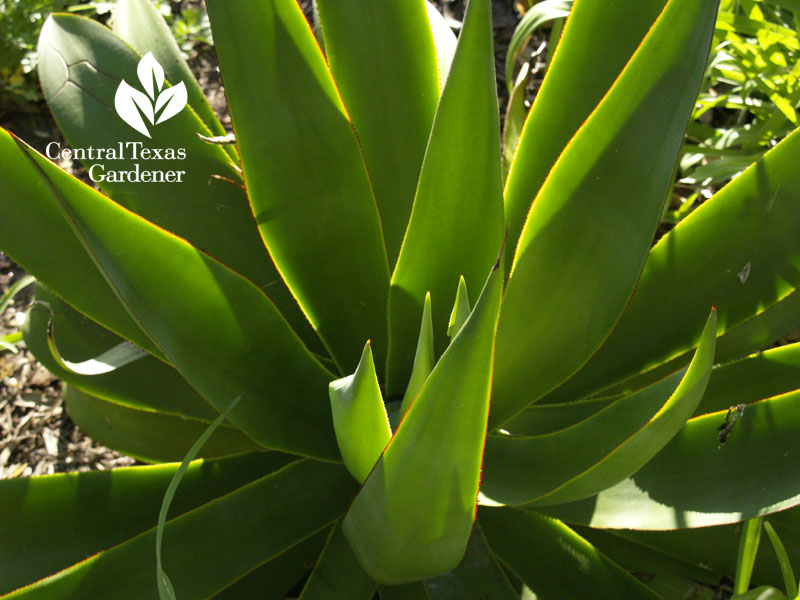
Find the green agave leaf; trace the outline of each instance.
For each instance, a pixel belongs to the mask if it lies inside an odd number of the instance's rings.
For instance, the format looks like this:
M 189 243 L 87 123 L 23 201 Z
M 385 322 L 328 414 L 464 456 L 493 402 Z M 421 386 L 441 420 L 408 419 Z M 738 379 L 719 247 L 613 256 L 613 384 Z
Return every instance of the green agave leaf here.
M 640 599 L 657 600 L 658 596 L 644 585 L 598 551 L 568 527 L 558 521 L 539 515 L 509 508 L 491 508 L 481 507 L 478 512 L 478 520 L 495 555 L 509 567 L 536 595 L 539 600 L 561 600 L 565 598 L 590 598 L 599 600 Z
M 46 318 L 45 333 L 46 345 L 50 353 L 50 358 L 58 364 L 61 370 L 67 371 L 79 376 L 89 376 L 89 377 L 111 373 L 124 366 L 150 355 L 130 342 L 122 341 L 96 357 L 78 362 L 72 362 L 62 357 L 55 343 L 52 332 L 52 322 L 54 313 L 50 305 L 38 300 L 30 309 L 26 318 L 26 323 L 32 313 L 40 315 L 40 321 Z
M 519 600 L 519 596 L 513 588 L 493 556 L 480 528 L 477 524 L 473 529 L 470 540 L 463 558 L 457 567 L 451 572 L 438 577 L 425 580 L 423 584 L 430 600 L 463 600 L 469 598 L 499 600 Z
M 549 22 L 569 16 L 574 0 L 545 0 L 534 5 L 526 12 L 514 31 L 507 50 L 505 62 L 505 76 L 509 94 L 512 94 L 515 83 L 514 72 L 516 63 L 521 53 L 534 31 Z
M 491 435 L 487 438 L 485 456 L 486 470 L 482 480 L 482 494 L 493 501 L 508 504 L 530 503 L 534 505 L 559 504 L 590 496 L 621 481 L 641 468 L 680 430 L 699 404 L 705 390 L 713 364 L 716 327 L 716 315 L 713 310 L 706 325 L 701 343 L 689 368 L 633 395 L 619 399 L 585 420 L 557 432 L 529 437 Z M 572 448 L 566 454 L 563 448 Z
M 514 435 L 533 436 L 550 433 L 567 428 L 591 417 L 620 398 L 621 396 L 617 396 L 596 398 L 568 403 L 552 404 L 535 404 L 526 408 L 513 419 L 504 425 L 502 430 Z
M 126 207 L 204 249 L 261 286 L 276 280 L 275 271 L 267 272 L 268 259 L 259 257 L 266 254 L 258 238 L 239 176 L 227 154 L 219 147 L 206 144 L 195 133 L 210 133 L 192 109 L 185 109 L 163 123 L 151 127 L 150 140 L 123 121 L 114 108 L 118 84 L 123 80 L 136 87 L 141 86 L 137 69 L 141 56 L 107 28 L 90 19 L 69 14 L 55 14 L 45 21 L 39 40 L 39 75 L 44 95 L 61 130 L 74 148 L 112 149 L 117 155 L 114 159 L 95 155 L 82 161 L 92 175 L 138 168 L 142 170 L 186 170 L 181 182 L 101 182 L 103 190 Z M 154 158 L 153 148 L 158 149 L 163 158 Z M 220 213 L 223 209 L 227 218 L 221 226 Z M 182 148 L 186 159 L 179 159 L 178 150 Z M 133 145 L 138 148 L 137 158 L 133 158 Z M 167 151 L 175 156 L 166 159 Z M 212 175 L 230 180 L 213 179 Z
M 151 127 L 149 140 L 124 122 L 114 110 L 117 87 L 121 80 L 138 87 L 140 55 L 105 27 L 89 19 L 71 15 L 55 14 L 46 21 L 39 39 L 39 75 L 45 97 L 65 137 L 77 148 L 107 148 L 116 150 L 117 158 L 97 157 L 81 160 L 88 170 L 108 172 L 139 170 L 184 171 L 180 183 L 111 182 L 106 178 L 100 185 L 113 199 L 134 212 L 196 245 L 266 290 L 295 329 L 312 349 L 323 348 L 283 282 L 259 237 L 238 167 L 223 148 L 203 141 L 196 135 L 212 133 L 189 106 L 168 120 Z M 182 70 L 168 66 L 168 71 L 178 76 Z M 154 25 L 147 30 L 156 37 L 159 28 Z M 180 159 L 182 149 L 185 159 Z
M 636 11 L 624 3 L 600 3 L 587 0 L 578 0 L 573 7 L 557 49 L 526 121 L 505 189 L 505 220 L 510 226 L 510 241 L 506 264 L 509 268 L 530 206 L 563 149 L 596 107 L 620 74 L 666 4 L 666 0 L 644 0 L 636 3 Z
M 150 0 L 120 0 L 116 5 L 112 28 L 113 32 L 132 46 L 142 55 L 151 52 L 160 65 L 164 68 L 166 79 L 172 82 L 182 81 L 186 84 L 188 103 L 212 134 L 222 137 L 226 132 L 201 90 L 199 85 L 182 55 L 180 49 L 162 15 Z M 238 161 L 238 155 L 233 147 L 225 150 L 233 161 Z
M 310 577 L 301 594 L 299 600 L 372 600 L 377 585 L 361 568 L 339 524 L 337 524 L 332 530 L 325 547 L 315 565 Z
M 329 532 L 324 530 L 291 548 L 262 566 L 256 569 L 221 592 L 213 596 L 212 600 L 285 600 L 289 592 L 303 577 L 317 558 L 325 545 Z
M 699 339 L 705 307 L 712 302 L 717 305 L 721 333 L 725 332 L 719 344 L 720 359 L 730 360 L 760 349 L 755 343 L 768 343 L 797 326 L 800 297 L 795 291 L 800 282 L 800 238 L 795 235 L 800 219 L 797 199 L 800 195 L 800 182 L 796 176 L 796 158 L 800 152 L 800 132 L 795 132 L 781 142 L 760 160 L 680 223 L 652 249 L 635 294 L 614 332 L 599 351 L 580 372 L 545 401 L 573 399 L 607 387 L 629 376 L 684 354 Z M 723 345 L 726 335 L 734 336 Z
M 471 312 L 466 284 L 464 277 L 459 277 L 459 283 L 453 308 L 450 317 L 447 330 L 447 334 L 451 339 L 455 337 L 462 327 L 468 318 Z
M 720 364 L 741 358 L 762 350 L 780 339 L 800 325 L 800 292 L 794 290 L 777 302 L 754 316 L 724 332 L 717 339 L 715 361 Z M 689 351 L 650 369 L 603 390 L 602 395 L 622 395 L 639 389 L 679 369 L 689 361 L 691 355 Z M 564 397 L 573 397 L 570 380 L 546 396 L 545 401 L 559 403 Z M 781 393 L 800 387 L 796 385 L 785 389 Z M 576 384 L 580 385 L 580 372 L 576 376 Z M 576 395 L 581 395 L 586 392 L 580 392 Z
M 328 62 L 361 144 L 380 213 L 390 266 L 396 262 L 410 216 L 418 179 L 439 96 L 437 56 L 425 3 L 421 0 L 317 0 Z
M 435 300 L 433 305 L 434 341 L 439 355 L 447 345 L 446 329 L 459 275 L 463 275 L 472 287 L 470 291 L 474 298 L 480 289 L 476 287 L 493 263 L 502 239 L 502 184 L 499 125 L 495 81 L 490 2 L 486 0 L 470 0 L 455 57 L 439 104 L 425 157 L 408 228 L 394 273 L 389 298 L 389 330 L 390 342 L 387 381 L 387 395 L 400 397 L 409 381 L 423 302 L 428 291 Z
M 152 356 L 146 356 L 126 366 L 109 373 L 89 376 L 77 374 L 62 365 L 52 353 L 52 345 L 65 357 L 74 362 L 86 361 L 124 342 L 121 338 L 76 311 L 40 284 L 36 286 L 35 297 L 37 301 L 29 311 L 22 329 L 27 347 L 52 374 L 92 395 L 130 407 L 207 421 L 213 420 L 218 412 L 192 388 L 175 369 Z M 46 307 L 37 302 L 46 302 Z
M 742 529 L 742 523 L 732 525 L 663 531 L 640 531 L 620 530 L 611 532 L 615 536 L 623 538 L 638 546 L 659 552 L 688 564 L 699 566 L 707 571 L 718 576 L 733 573 L 737 565 L 738 544 Z M 799 515 L 797 507 L 768 516 L 769 520 L 783 541 L 790 560 L 795 565 L 800 559 L 800 536 L 798 536 Z M 782 573 L 775 555 L 768 550 L 757 553 L 752 582 L 755 585 L 764 585 L 782 580 Z M 586 528 L 577 527 L 581 531 L 590 531 Z
M 696 414 L 701 414 L 725 410 L 729 407 L 787 393 L 800 388 L 800 342 L 770 350 L 715 368 L 712 373 L 708 386 Z
M 161 462 L 181 460 L 194 442 L 208 426 L 209 422 L 176 415 L 137 408 L 92 395 L 78 388 L 66 386 L 64 396 L 70 417 L 86 433 L 99 443 L 146 462 Z M 258 445 L 238 429 L 227 425 L 218 429 L 203 449 L 201 456 L 206 458 L 230 455 L 260 449 Z
M 365 571 L 374 579 L 385 584 L 401 584 L 445 573 L 455 567 L 463 556 L 472 526 L 479 483 L 489 401 L 494 336 L 502 289 L 502 273 L 499 262 L 493 268 L 471 316 L 440 359 L 344 518 L 343 529 Z
M 249 196 L 258 226 L 276 266 L 343 373 L 354 371 L 365 339 L 371 339 L 380 366 L 385 359 L 386 309 L 389 269 L 378 210 L 356 136 L 319 46 L 295 0 L 259 0 L 245 3 L 211 0 L 208 7 L 243 166 Z M 258 78 L 253 78 L 252 65 L 258 65 Z
M 330 524 L 342 514 L 357 489 L 344 467 L 302 459 L 167 522 L 164 538 L 164 568 L 170 575 L 177 597 L 183 600 L 203 599 L 215 594 Z M 154 546 L 156 534 L 154 527 L 131 539 L 93 556 L 68 569 L 13 594 L 9 598 L 59 599 L 64 597 L 118 599 L 156 597 Z
M 569 377 L 596 351 L 614 327 L 636 285 L 660 215 L 684 132 L 704 70 L 716 12 L 716 0 L 671 0 L 617 81 L 564 151 L 538 195 L 521 236 L 504 299 L 497 340 L 498 357 L 493 384 L 495 390 L 489 429 L 495 428 Z M 676 87 L 676 79 L 686 83 Z
M 334 428 L 338 445 L 345 465 L 356 480 L 360 483 L 364 482 L 389 441 L 392 434 L 375 369 L 370 343 L 367 342 L 358 366 L 354 374 L 330 383 L 329 392 Z
M 159 357 L 164 356 L 122 306 L 66 221 L 47 187 L 18 144 L 22 143 L 6 131 L 0 129 L 0 203 L 4 217 L 0 222 L 0 248 L 27 271 L 34 274 L 39 281 L 68 301 L 79 310 L 94 317 L 99 322 L 113 331 Z M 79 194 L 90 188 L 40 156 L 39 165 L 52 178 L 57 181 L 64 194 Z
M 692 419 L 653 459 L 631 477 L 591 498 L 542 510 L 567 521 L 594 527 L 662 530 L 733 523 L 782 510 L 800 504 L 800 494 L 797 488 L 796 433 L 800 418 L 800 391 L 747 404 L 723 444 L 719 441 L 720 428 L 731 421 L 725 410 Z
M 178 464 L 121 468 L 110 471 L 96 471 L 4 480 L 0 481 L 0 511 L 5 517 L 0 522 L 0 594 L 4 594 L 61 570 L 83 559 L 113 546 L 150 528 L 155 524 L 164 491 Z M 291 456 L 275 452 L 249 454 L 217 460 L 199 460 L 192 463 L 174 500 L 171 515 L 182 514 L 280 468 L 292 460 Z M 54 543 L 53 523 L 60 527 L 57 543 Z
M 81 162 L 96 178 L 103 174 L 102 189 L 127 208 L 195 244 L 254 282 L 259 287 L 269 286 L 269 294 L 311 348 L 322 348 L 313 331 L 283 283 L 259 237 L 238 170 L 226 150 L 203 142 L 196 133 L 211 133 L 190 106 L 163 122 L 150 127 L 150 140 L 123 121 L 114 109 L 118 85 L 123 80 L 138 87 L 140 55 L 107 28 L 88 18 L 56 13 L 46 20 L 39 38 L 39 75 L 44 95 L 61 130 L 74 148 L 111 149 L 116 157 L 97 154 L 84 157 Z M 136 171 L 184 171 L 179 182 L 153 183 L 142 181 L 109 181 L 108 173 Z M 182 70 L 167 64 L 167 71 L 177 76 Z M 158 38 L 159 26 L 153 25 L 146 30 Z M 171 82 L 185 85 L 185 80 Z
M 647 585 L 666 598 L 693 598 L 700 600 L 707 597 L 697 593 L 702 590 L 702 585 L 707 590 L 720 584 L 724 573 L 715 571 L 707 566 L 701 566 L 689 561 L 671 556 L 661 550 L 633 540 L 622 537 L 616 531 L 602 530 L 579 526 L 570 527 L 601 552 L 629 572 L 636 573 L 639 578 L 645 581 Z
M 457 39 L 451 28 L 447 21 L 432 2 L 426 0 L 425 4 L 436 49 L 440 90 L 443 87 L 448 77 L 457 45 Z
M 435 364 L 436 360 L 434 346 L 431 310 L 431 297 L 429 292 L 425 297 L 421 327 L 411 375 L 399 411 L 399 415 L 404 415 L 408 410 L 427 379 Z
M 328 459 L 338 457 L 330 422 L 330 411 L 323 394 L 332 376 L 311 356 L 267 297 L 253 284 L 194 247 L 118 205 L 85 185 L 77 195 L 70 189 L 62 191 L 59 179 L 52 180 L 40 165 L 43 159 L 26 150 L 26 155 L 52 193 L 55 201 L 120 299 L 179 370 L 217 410 L 222 410 L 234 397 L 243 396 L 230 421 L 264 446 Z M 309 389 L 321 391 L 320 398 L 309 397 Z

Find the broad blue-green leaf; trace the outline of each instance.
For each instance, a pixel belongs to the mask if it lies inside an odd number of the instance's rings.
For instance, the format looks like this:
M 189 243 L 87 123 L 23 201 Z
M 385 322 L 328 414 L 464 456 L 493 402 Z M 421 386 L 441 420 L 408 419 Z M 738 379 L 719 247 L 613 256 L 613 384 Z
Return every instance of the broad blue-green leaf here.
M 550 404 L 535 404 L 528 407 L 518 414 L 515 418 L 503 425 L 501 432 L 506 431 L 514 435 L 523 435 L 534 436 L 554 432 L 569 427 L 587 419 L 620 398 L 623 395 L 608 397 L 602 397 L 568 403 Z
M 623 530 L 614 531 L 613 534 L 639 546 L 652 549 L 686 563 L 696 566 L 720 577 L 734 572 L 737 564 L 737 549 L 742 527 L 741 523 L 716 527 L 704 527 L 692 529 L 681 529 L 669 531 L 645 531 Z M 769 520 L 784 543 L 792 564 L 797 564 L 800 559 L 800 536 L 798 536 L 799 513 L 797 507 L 768 516 Z M 752 584 L 759 585 L 778 582 L 782 578 L 781 570 L 774 554 L 767 550 L 757 553 Z M 577 528 L 582 531 L 600 531 L 581 527 Z
M 800 388 L 800 342 L 783 346 L 717 367 L 713 371 L 707 388 L 696 414 L 715 412 L 726 409 L 731 406 L 784 394 Z
M 387 396 L 400 397 L 410 379 L 425 294 L 430 291 L 433 300 L 432 313 L 435 346 L 439 355 L 446 347 L 448 339 L 445 333 L 459 278 L 463 276 L 468 283 L 472 297 L 476 297 L 486 273 L 493 263 L 502 241 L 502 185 L 499 124 L 495 81 L 490 2 L 486 0 L 470 0 L 453 63 L 439 103 L 424 161 L 411 216 L 392 280 L 389 302 L 389 357 L 387 379 Z
M 96 553 L 112 547 L 154 526 L 165 489 L 178 464 L 121 468 L 110 471 L 96 471 L 4 480 L 0 481 L 0 511 L 5 516 L 0 522 L 0 594 L 4 594 L 61 570 Z M 191 464 L 172 506 L 172 515 L 182 514 L 280 468 L 292 460 L 291 456 L 275 452 L 267 452 L 214 460 L 198 460 Z M 54 538 L 54 523 L 58 528 L 58 536 Z
M 571 526 L 572 529 L 601 552 L 627 571 L 634 573 L 658 594 L 665 598 L 694 598 L 698 600 L 712 600 L 697 594 L 705 588 L 709 590 L 720 583 L 723 573 L 705 566 L 697 565 L 694 561 L 672 556 L 658 548 L 652 548 L 645 544 L 622 537 L 615 531 L 595 529 L 581 526 Z
M 52 193 L 52 201 L 56 203 L 121 301 L 186 378 L 219 411 L 240 395 L 242 399 L 229 420 L 259 443 L 268 447 L 324 458 L 338 457 L 325 392 L 332 376 L 311 356 L 267 297 L 250 282 L 181 239 L 171 235 L 84 185 L 68 187 L 75 182 L 59 170 L 49 175 L 41 168 L 42 158 L 25 149 L 26 155 Z
M 386 341 L 386 310 L 389 270 L 378 209 L 354 130 L 319 47 L 296 0 L 255 0 L 247 3 L 213 0 L 207 3 L 240 155 L 250 201 L 260 232 L 280 273 L 344 374 L 356 368 L 364 342 L 369 338 L 382 370 Z M 257 78 L 253 73 L 253 65 L 257 65 Z
M 256 569 L 221 592 L 213 596 L 213 600 L 285 600 L 289 592 L 302 579 L 319 555 L 326 542 L 329 532 L 321 531 L 261 566 Z
M 502 271 L 498 262 L 493 269 L 471 316 L 440 359 L 344 518 L 343 529 L 365 571 L 378 582 L 393 585 L 410 582 L 448 572 L 460 562 L 467 544 L 474 519 L 488 412 L 494 339 L 502 285 Z
M 376 374 L 370 343 L 368 342 L 364 348 L 360 362 L 354 374 L 332 382 L 329 386 L 329 392 L 334 428 L 338 445 L 346 467 L 359 483 L 363 483 L 391 438 L 391 431 L 378 380 Z
M 410 215 L 422 163 L 439 96 L 437 55 L 424 0 L 317 0 L 327 58 L 334 78 L 361 144 L 380 213 L 390 266 L 397 260 Z
M 163 356 L 158 348 L 139 327 L 120 303 L 63 216 L 46 185 L 18 145 L 17 139 L 4 130 L 0 130 L 0 202 L 4 218 L 0 220 L 0 248 L 27 271 L 34 274 L 38 280 L 85 314 L 91 314 L 99 323 L 156 355 Z M 64 193 L 81 193 L 86 186 L 42 158 L 38 163 L 50 177 L 59 177 Z
M 326 545 L 314 567 L 308 581 L 304 587 L 299 600 L 372 600 L 377 585 L 361 568 L 339 524 L 332 529 Z
M 51 360 L 56 361 L 61 370 L 70 372 L 76 375 L 92 377 L 112 373 L 118 369 L 151 355 L 129 341 L 122 341 L 94 357 L 78 362 L 70 361 L 62 357 L 55 343 L 52 333 L 52 321 L 54 317 L 53 311 L 49 305 L 41 301 L 37 301 L 30 309 L 26 318 L 26 323 L 33 314 L 41 315 L 46 321 L 46 340 Z
M 651 251 L 636 292 L 615 330 L 604 345 L 577 375 L 554 393 L 553 400 L 576 398 L 604 388 L 636 373 L 653 368 L 670 359 L 682 357 L 698 340 L 708 303 L 716 303 L 722 337 L 719 346 L 720 357 L 729 360 L 756 351 L 759 343 L 769 343 L 797 326 L 800 297 L 795 291 L 800 283 L 800 239 L 795 233 L 800 225 L 800 181 L 796 176 L 796 163 L 800 147 L 800 132 L 796 132 L 781 142 L 754 165 L 702 205 L 659 241 Z M 733 336 L 727 344 L 723 342 L 727 335 Z
M 564 151 L 545 182 L 529 214 L 518 246 L 504 298 L 497 340 L 497 358 L 490 429 L 494 429 L 569 377 L 596 351 L 614 327 L 633 292 L 658 223 L 686 126 L 704 70 L 716 12 L 716 0 L 671 0 L 616 82 Z
M 104 156 L 87 156 L 82 160 L 92 176 L 120 171 L 184 171 L 180 182 L 149 183 L 141 181 L 101 182 L 102 189 L 120 204 L 204 250 L 269 293 L 292 324 L 312 345 L 314 335 L 283 284 L 260 239 L 240 176 L 230 157 L 221 147 L 203 142 L 197 135 L 211 133 L 190 107 L 167 120 L 150 127 L 149 139 L 123 121 L 114 109 L 117 88 L 122 80 L 135 87 L 141 86 L 137 69 L 141 56 L 107 28 L 92 20 L 72 15 L 57 14 L 46 20 L 39 41 L 39 76 L 45 96 L 59 126 L 73 148 L 102 148 Z M 114 150 L 116 157 L 108 156 L 106 149 Z M 162 95 L 172 88 L 163 88 Z
M 497 563 L 482 533 L 480 526 L 475 525 L 465 554 L 458 566 L 451 572 L 424 581 L 423 585 L 431 600 L 464 600 L 469 598 L 499 600 L 519 600 L 519 597 Z
M 330 524 L 340 516 L 356 491 L 356 487 L 344 467 L 302 459 L 167 522 L 164 538 L 164 568 L 170 575 L 177 597 L 183 600 L 198 600 L 208 598 Z M 67 597 L 115 600 L 157 597 L 155 577 L 155 532 L 153 528 L 10 596 L 15 599 L 54 600 Z
M 151 356 L 147 356 L 110 373 L 90 376 L 79 375 L 62 366 L 52 354 L 48 336 L 52 336 L 52 342 L 63 357 L 73 362 L 87 361 L 120 344 L 123 340 L 87 317 L 79 313 L 41 285 L 36 285 L 35 300 L 45 302 L 47 306 L 36 304 L 28 311 L 23 328 L 26 346 L 50 372 L 64 381 L 89 393 L 131 408 L 170 414 L 205 421 L 212 421 L 218 412 L 192 388 L 174 368 Z
M 556 432 L 535 436 L 490 435 L 487 440 L 485 459 L 486 467 L 482 482 L 482 494 L 492 500 L 506 504 L 521 504 L 548 505 L 568 502 L 593 495 L 621 481 L 647 463 L 683 426 L 695 410 L 703 395 L 713 366 L 716 325 L 716 313 L 712 311 L 706 325 L 701 343 L 689 368 L 641 391 L 613 402 L 589 418 Z
M 563 149 L 603 98 L 643 39 L 666 4 L 666 0 L 640 0 L 633 11 L 628 3 L 594 2 L 590 0 L 578 0 L 574 4 L 562 36 L 524 127 L 505 190 L 505 220 L 510 226 L 510 240 L 507 252 L 506 268 L 510 268 L 513 256 L 530 206 Z
M 213 135 L 225 135 L 225 131 L 201 90 L 199 85 L 182 54 L 163 16 L 150 0 L 120 0 L 116 6 L 112 28 L 114 33 L 131 45 L 142 55 L 150 51 L 164 69 L 167 80 L 174 82 L 183 81 L 186 85 L 189 104 Z M 239 159 L 233 146 L 226 150 L 233 160 Z
M 478 512 L 478 520 L 495 555 L 507 565 L 536 594 L 536 598 L 542 600 L 562 600 L 566 598 L 590 598 L 598 600 L 639 600 L 658 600 L 657 595 L 602 554 L 564 524 L 550 518 L 509 508 L 491 508 L 481 507 Z
M 797 457 L 796 431 L 800 424 L 800 391 L 747 404 L 723 444 L 719 442 L 720 427 L 725 424 L 727 411 L 720 411 L 692 419 L 653 459 L 631 477 L 593 497 L 573 503 L 546 508 L 547 513 L 568 521 L 595 527 L 659 530 L 727 524 L 783 510 L 800 504 L 800 491 L 796 482 L 800 476 Z
M 208 426 L 209 421 L 196 419 L 135 407 L 92 395 L 75 387 L 67 386 L 64 392 L 64 397 L 70 417 L 83 431 L 98 443 L 146 462 L 180 461 L 195 441 Z M 236 454 L 259 449 L 258 445 L 240 430 L 227 424 L 217 430 L 203 449 L 201 456 L 206 458 Z

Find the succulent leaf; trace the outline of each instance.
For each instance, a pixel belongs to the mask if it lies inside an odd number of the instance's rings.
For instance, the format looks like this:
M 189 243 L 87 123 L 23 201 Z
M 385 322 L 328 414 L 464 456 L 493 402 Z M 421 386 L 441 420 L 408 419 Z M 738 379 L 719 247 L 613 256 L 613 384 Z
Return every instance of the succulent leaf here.
M 436 361 L 433 338 L 433 328 L 431 312 L 431 296 L 429 292 L 425 298 L 422 320 L 411 376 L 399 410 L 399 415 L 404 415 L 408 410 L 427 379 L 434 366 Z
M 635 288 L 658 223 L 684 133 L 705 68 L 717 7 L 716 0 L 671 0 L 608 93 L 565 148 L 534 201 L 520 237 L 505 294 L 497 338 L 497 358 L 490 429 L 494 429 L 568 378 L 588 360 L 613 330 Z
M 493 264 L 503 236 L 502 187 L 499 122 L 495 82 L 490 1 L 470 0 L 451 69 L 440 100 L 421 171 L 413 207 L 398 261 L 392 276 L 389 300 L 389 355 L 387 373 L 387 396 L 401 397 L 410 375 L 425 295 L 430 292 L 435 301 L 432 307 L 435 348 L 440 356 L 448 342 L 446 330 L 459 276 L 463 275 L 471 287 L 470 292 L 476 298 L 486 272 Z
M 535 436 L 490 435 L 487 440 L 485 460 L 487 468 L 483 479 L 482 494 L 493 501 L 512 505 L 527 504 L 536 506 L 565 503 L 593 495 L 618 483 L 638 470 L 675 436 L 694 412 L 704 393 L 713 366 L 717 317 L 713 310 L 707 321 L 700 344 L 688 369 L 677 373 L 643 390 L 614 401 L 591 416 L 562 430 Z M 572 452 L 564 453 L 563 448 L 572 448 Z
M 330 383 L 329 390 L 334 429 L 338 445 L 346 467 L 359 483 L 364 482 L 391 438 L 391 431 L 378 380 L 376 374 L 370 343 L 366 342 L 361 359 L 354 374 Z
M 244 3 L 214 0 L 208 2 L 209 15 L 215 24 L 215 42 L 227 92 L 248 193 L 256 222 L 275 265 L 342 372 L 352 372 L 358 363 L 364 340 L 371 339 L 380 374 L 383 370 L 386 353 L 386 307 L 389 278 L 389 267 L 378 208 L 354 130 L 324 57 L 296 0 L 261 0 Z M 259 77 L 253 78 L 252 65 L 258 65 Z
M 800 239 L 792 233 L 800 226 L 800 183 L 796 175 L 797 156 L 800 151 L 800 132 L 794 132 L 662 238 L 650 253 L 635 294 L 619 324 L 602 348 L 579 373 L 546 401 L 580 397 L 677 357 L 672 370 L 687 362 L 686 353 L 696 342 L 702 329 L 705 307 L 712 303 L 717 305 L 721 334 L 717 349 L 720 360 L 731 360 L 759 350 L 800 325 L 800 297 L 796 292 L 800 279 Z M 750 264 L 749 276 L 743 284 L 738 275 L 746 264 Z M 644 329 L 653 332 L 645 342 L 637 335 Z M 685 282 L 678 291 L 674 288 L 673 281 Z
M 377 583 L 364 573 L 353 552 L 341 528 L 341 523 L 337 523 L 332 529 L 330 535 L 298 600 L 373 600 Z
M 448 324 L 447 334 L 452 340 L 459 332 L 468 318 L 471 312 L 466 284 L 464 277 L 460 277 L 455 300 Z
M 494 340 L 502 286 L 502 271 L 498 262 L 492 270 L 472 313 L 460 332 L 437 363 L 345 517 L 343 529 L 363 568 L 370 576 L 381 583 L 395 585 L 445 573 L 455 567 L 463 556 L 472 527 L 479 484 L 489 402 Z
M 308 400 L 306 388 L 325 390 L 332 376 L 308 351 L 264 293 L 247 280 L 183 240 L 159 228 L 87 186 L 76 193 L 70 187 L 64 193 L 41 165 L 42 158 L 22 149 L 56 203 L 122 303 L 181 373 L 218 410 L 223 410 L 232 397 L 243 396 L 230 420 L 264 446 L 327 458 L 337 457 L 328 406 L 323 394 Z M 186 298 L 192 298 L 191 310 L 186 309 Z M 297 399 L 307 399 L 298 409 Z
M 437 55 L 424 0 L 317 0 L 328 63 L 361 145 L 380 214 L 390 266 L 394 266 L 405 234 L 424 155 L 439 96 Z

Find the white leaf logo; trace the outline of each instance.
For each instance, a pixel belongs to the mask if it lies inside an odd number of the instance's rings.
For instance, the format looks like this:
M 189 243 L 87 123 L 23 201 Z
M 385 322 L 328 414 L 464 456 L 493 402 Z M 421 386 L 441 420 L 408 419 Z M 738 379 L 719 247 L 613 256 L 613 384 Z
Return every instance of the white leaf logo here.
M 156 125 L 178 114 L 185 106 L 187 102 L 187 91 L 183 81 L 162 91 L 165 79 L 163 69 L 149 51 L 140 61 L 137 67 L 137 74 L 140 82 L 146 94 L 130 85 L 123 79 L 118 86 L 115 96 L 115 108 L 119 116 L 129 125 L 147 137 L 151 137 L 145 119 L 152 125 Z

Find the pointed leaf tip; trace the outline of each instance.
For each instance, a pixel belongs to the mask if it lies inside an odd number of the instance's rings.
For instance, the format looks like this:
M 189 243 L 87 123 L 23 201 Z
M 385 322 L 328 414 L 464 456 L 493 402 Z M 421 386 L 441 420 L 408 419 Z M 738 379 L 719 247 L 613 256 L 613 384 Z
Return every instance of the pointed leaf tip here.
M 411 404 L 427 379 L 435 364 L 435 356 L 431 300 L 431 293 L 427 292 L 424 303 L 422 320 L 418 342 L 411 376 L 404 395 L 399 414 L 403 415 L 410 408 Z
M 361 483 L 365 480 L 391 438 L 391 432 L 375 368 L 370 342 L 367 340 L 359 363 L 354 374 L 331 382 L 329 386 L 329 393 L 335 433 L 341 454 L 347 469 Z
M 450 318 L 447 333 L 452 340 L 460 330 L 469 316 L 471 311 L 468 297 L 468 293 L 465 280 L 462 274 L 460 277 L 455 302 Z

